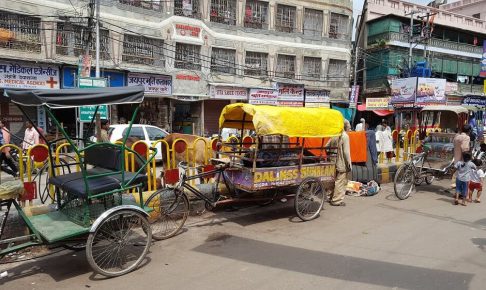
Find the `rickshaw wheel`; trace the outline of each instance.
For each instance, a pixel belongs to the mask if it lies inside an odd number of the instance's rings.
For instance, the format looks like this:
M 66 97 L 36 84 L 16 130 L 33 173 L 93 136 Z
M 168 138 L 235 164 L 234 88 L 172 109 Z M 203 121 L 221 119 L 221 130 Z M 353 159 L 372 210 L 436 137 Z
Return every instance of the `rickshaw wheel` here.
M 143 260 L 147 254 L 152 241 L 152 236 L 149 222 L 146 217 L 139 212 L 132 210 L 126 209 L 113 212 L 104 219 L 96 230 L 88 236 L 86 252 L 88 261 L 95 272 L 108 277 L 114 277 L 126 274 L 137 268 Z
M 407 199 L 413 191 L 415 186 L 415 181 L 416 177 L 414 172 L 410 165 L 407 164 L 400 166 L 395 175 L 394 182 L 394 191 L 396 196 L 401 200 Z
M 308 221 L 316 218 L 319 214 L 321 210 L 325 200 L 325 191 L 323 186 L 321 182 L 316 178 L 311 177 L 303 180 L 297 189 L 297 191 L 294 202 L 294 205 L 296 213 L 299 218 L 304 221 Z
M 149 220 L 152 230 L 152 235 L 155 240 L 163 240 L 175 236 L 183 226 L 190 212 L 190 207 L 188 198 L 186 194 L 180 191 L 173 189 L 166 188 L 153 193 L 146 202 L 144 206 L 151 208 L 153 211 L 149 213 Z
M 426 184 L 431 185 L 429 184 L 433 184 L 432 183 L 435 178 L 434 176 L 429 175 L 425 177 L 425 180 Z

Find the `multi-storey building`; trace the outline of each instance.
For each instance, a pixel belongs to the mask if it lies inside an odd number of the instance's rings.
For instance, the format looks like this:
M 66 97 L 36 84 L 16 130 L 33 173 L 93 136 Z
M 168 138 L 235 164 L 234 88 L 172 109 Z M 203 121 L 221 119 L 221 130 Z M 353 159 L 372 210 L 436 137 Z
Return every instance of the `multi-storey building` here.
M 177 0 L 171 1 L 101 0 L 100 58 L 102 74 L 111 86 L 142 84 L 146 87 L 146 99 L 140 113 L 140 122 L 146 122 L 188 133 L 200 134 L 217 132 L 219 113 L 224 105 L 237 101 L 247 101 L 253 89 L 257 89 L 296 88 L 311 95 L 329 94 L 331 101 L 344 101 L 348 98 L 352 12 L 352 2 L 332 0 L 314 1 L 279 0 L 262 1 L 254 0 Z M 11 0 L 0 5 L 0 87 L 36 87 L 68 88 L 77 86 L 79 56 L 88 49 L 94 57 L 94 40 L 88 48 L 88 1 L 61 0 L 55 1 Z M 112 108 L 112 119 L 128 115 L 131 109 L 128 105 Z M 12 121 L 17 121 L 17 111 L 4 104 L 1 115 L 11 116 Z M 67 122 L 73 123 L 74 110 L 59 112 Z M 33 80 L 29 85 L 24 82 L 30 77 L 40 82 L 38 87 Z
M 438 7 L 442 10 L 445 10 L 459 14 L 470 16 L 479 19 L 486 20 L 486 0 L 461 0 L 450 3 L 441 5 Z
M 431 28 L 431 38 L 423 42 L 413 43 L 413 53 L 412 62 L 428 60 L 432 70 L 432 77 L 443 78 L 452 83 L 458 83 L 459 93 L 481 93 L 483 80 L 479 76 L 483 42 L 486 38 L 486 21 L 483 16 L 482 19 L 428 6 L 423 6 L 399 0 L 367 0 L 364 5 L 360 23 L 357 33 L 357 40 L 364 62 L 364 68 L 362 72 L 364 92 L 365 97 L 389 95 L 390 80 L 403 76 L 409 65 L 409 49 L 410 13 L 414 11 L 414 24 L 418 30 L 422 29 L 427 26 L 427 13 L 429 13 L 428 23 Z M 428 51 L 424 59 L 424 47 Z M 462 2 L 476 2 L 466 0 Z

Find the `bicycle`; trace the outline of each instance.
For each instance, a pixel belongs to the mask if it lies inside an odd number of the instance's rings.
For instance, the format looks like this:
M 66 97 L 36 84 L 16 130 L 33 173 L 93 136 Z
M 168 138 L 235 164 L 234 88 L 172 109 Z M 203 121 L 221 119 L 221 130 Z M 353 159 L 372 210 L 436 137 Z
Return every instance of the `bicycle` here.
M 186 190 L 205 202 L 205 207 L 208 211 L 214 209 L 221 197 L 218 191 L 218 186 L 222 178 L 228 189 L 232 188 L 224 172 L 228 165 L 224 164 L 216 165 L 214 168 L 192 176 L 187 176 L 188 165 L 182 161 L 178 166 L 178 181 L 174 186 L 164 188 L 153 193 L 145 202 L 145 206 L 153 210 L 149 213 L 152 230 L 152 237 L 157 240 L 162 240 L 170 238 L 176 235 L 183 226 L 190 212 L 190 205 L 189 198 L 185 190 Z M 210 178 L 216 176 L 216 181 L 214 182 L 209 197 L 198 188 L 190 184 L 191 180 Z

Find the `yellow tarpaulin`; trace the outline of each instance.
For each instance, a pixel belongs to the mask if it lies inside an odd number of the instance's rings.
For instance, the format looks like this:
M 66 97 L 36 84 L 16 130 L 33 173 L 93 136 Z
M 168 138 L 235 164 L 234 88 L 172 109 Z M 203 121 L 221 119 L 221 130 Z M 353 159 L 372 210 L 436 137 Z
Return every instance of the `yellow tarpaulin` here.
M 220 128 L 230 128 L 241 129 L 244 125 L 244 129 L 255 130 L 257 135 L 263 135 L 280 134 L 292 137 L 327 137 L 340 135 L 343 130 L 344 124 L 344 120 L 342 115 L 339 111 L 325 108 L 281 107 L 245 104 L 241 103 L 226 105 L 220 116 L 219 122 Z

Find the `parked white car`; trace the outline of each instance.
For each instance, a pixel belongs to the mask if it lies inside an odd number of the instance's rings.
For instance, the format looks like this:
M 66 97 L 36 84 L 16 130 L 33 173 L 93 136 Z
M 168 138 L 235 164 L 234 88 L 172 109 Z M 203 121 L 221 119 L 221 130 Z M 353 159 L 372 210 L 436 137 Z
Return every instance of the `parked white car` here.
M 144 141 L 147 145 L 152 146 L 153 143 L 158 140 L 163 139 L 169 134 L 168 132 L 155 126 L 142 124 L 133 124 L 130 133 L 129 137 L 134 137 Z M 115 125 L 110 125 L 109 132 L 111 142 L 115 142 L 123 138 L 128 130 L 128 124 L 119 124 Z M 162 156 L 161 145 L 160 142 L 157 146 L 157 150 L 156 161 L 162 161 Z

